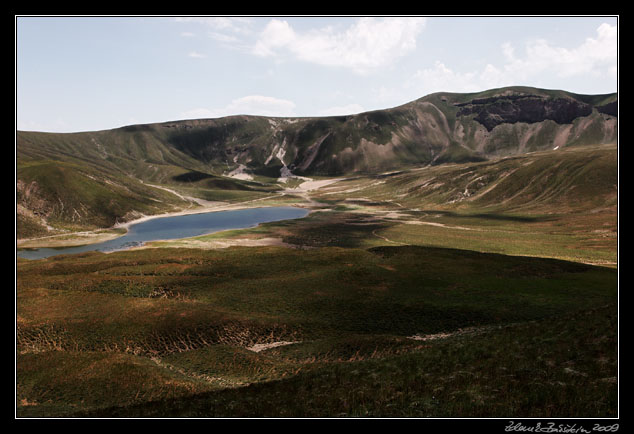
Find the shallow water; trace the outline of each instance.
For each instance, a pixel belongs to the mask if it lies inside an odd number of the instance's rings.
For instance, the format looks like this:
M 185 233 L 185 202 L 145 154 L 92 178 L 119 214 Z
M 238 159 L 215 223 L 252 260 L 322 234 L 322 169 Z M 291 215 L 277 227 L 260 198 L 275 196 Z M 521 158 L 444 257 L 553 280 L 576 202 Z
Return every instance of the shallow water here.
M 17 256 L 28 259 L 40 259 L 55 255 L 80 253 L 90 251 L 109 252 L 119 250 L 123 250 L 141 245 L 148 241 L 177 239 L 193 237 L 230 229 L 241 229 L 255 226 L 261 223 L 301 218 L 309 214 L 306 209 L 291 207 L 264 207 L 225 211 L 221 211 L 157 218 L 131 225 L 125 235 L 115 239 L 99 243 L 74 247 L 58 248 L 18 249 Z

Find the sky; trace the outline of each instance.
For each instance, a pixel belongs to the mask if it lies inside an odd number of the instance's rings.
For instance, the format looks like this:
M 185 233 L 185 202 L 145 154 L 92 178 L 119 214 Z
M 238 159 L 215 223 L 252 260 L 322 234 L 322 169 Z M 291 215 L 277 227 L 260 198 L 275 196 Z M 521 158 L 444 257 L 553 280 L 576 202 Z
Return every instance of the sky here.
M 95 131 L 135 124 L 244 114 L 289 117 L 343 115 L 398 106 L 435 92 L 473 92 L 514 85 L 566 90 L 583 94 L 604 94 L 618 91 L 618 16 L 345 16 L 15 16 L 15 80 L 16 126 L 18 130 L 61 132 Z

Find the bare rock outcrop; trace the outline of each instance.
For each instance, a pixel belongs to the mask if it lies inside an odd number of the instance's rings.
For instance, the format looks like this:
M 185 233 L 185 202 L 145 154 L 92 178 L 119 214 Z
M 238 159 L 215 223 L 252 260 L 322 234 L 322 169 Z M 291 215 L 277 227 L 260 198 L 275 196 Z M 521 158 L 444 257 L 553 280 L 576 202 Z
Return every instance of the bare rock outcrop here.
M 560 124 L 569 124 L 577 118 L 591 115 L 593 106 L 571 98 L 553 98 L 535 95 L 505 95 L 487 98 L 475 99 L 467 103 L 455 104 L 460 107 L 457 116 L 466 116 L 475 115 L 474 119 L 486 127 L 488 131 L 503 123 L 515 123 L 519 122 L 534 123 L 550 120 Z

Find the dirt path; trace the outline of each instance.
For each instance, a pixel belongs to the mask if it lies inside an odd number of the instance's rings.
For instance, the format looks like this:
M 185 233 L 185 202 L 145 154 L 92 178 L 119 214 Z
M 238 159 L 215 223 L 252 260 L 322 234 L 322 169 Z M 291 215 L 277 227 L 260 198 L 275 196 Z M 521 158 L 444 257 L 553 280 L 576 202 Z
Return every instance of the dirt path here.
M 428 341 L 445 339 L 460 336 L 473 336 L 495 331 L 499 331 L 505 329 L 513 327 L 517 327 L 535 322 L 533 319 L 525 322 L 518 322 L 493 325 L 477 326 L 462 328 L 448 332 L 443 332 L 432 334 L 426 334 L 424 335 L 418 334 L 408 337 L 411 339 L 419 341 Z
M 408 245 L 408 244 L 391 240 L 387 238 L 376 233 L 376 230 L 378 229 L 376 229 L 372 231 L 372 234 L 377 237 L 382 239 L 387 242 L 400 245 Z
M 276 341 L 278 342 L 274 342 L 265 344 L 256 344 L 252 346 L 247 348 L 249 350 L 255 352 L 259 352 L 272 348 L 294 344 L 299 343 L 298 341 Z
M 175 195 L 184 201 L 188 201 L 191 202 L 196 203 L 200 206 L 205 207 L 211 207 L 223 205 L 227 204 L 227 202 L 215 201 L 209 201 L 202 199 L 197 198 L 190 196 L 183 195 L 172 189 L 162 186 L 151 184 L 144 184 L 149 186 L 167 191 Z

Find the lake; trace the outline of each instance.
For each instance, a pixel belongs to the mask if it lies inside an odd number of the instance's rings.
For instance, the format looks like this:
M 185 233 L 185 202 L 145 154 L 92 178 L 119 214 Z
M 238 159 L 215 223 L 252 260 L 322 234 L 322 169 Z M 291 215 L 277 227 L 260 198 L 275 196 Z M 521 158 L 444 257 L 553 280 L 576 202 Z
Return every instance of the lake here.
M 239 229 L 253 227 L 261 223 L 301 218 L 308 214 L 308 210 L 294 207 L 264 207 L 225 211 L 220 211 L 156 218 L 139 223 L 131 225 L 126 234 L 116 239 L 94 244 L 79 246 L 59 248 L 18 249 L 17 256 L 28 259 L 40 259 L 60 254 L 71 254 L 92 251 L 108 252 L 136 247 L 150 241 L 176 239 L 193 237 L 231 229 Z

